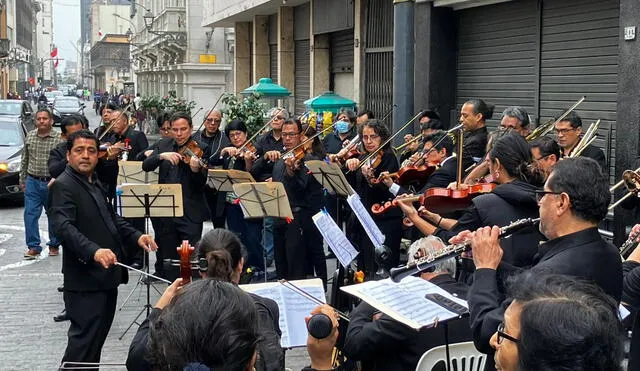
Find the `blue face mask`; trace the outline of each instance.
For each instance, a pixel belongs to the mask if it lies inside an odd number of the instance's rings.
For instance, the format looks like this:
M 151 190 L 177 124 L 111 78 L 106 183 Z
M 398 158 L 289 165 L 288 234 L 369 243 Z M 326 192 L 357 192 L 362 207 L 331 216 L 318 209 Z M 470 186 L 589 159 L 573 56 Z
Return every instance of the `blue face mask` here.
M 349 130 L 349 123 L 345 121 L 339 121 L 335 124 L 335 128 L 338 133 L 343 134 L 348 132 Z

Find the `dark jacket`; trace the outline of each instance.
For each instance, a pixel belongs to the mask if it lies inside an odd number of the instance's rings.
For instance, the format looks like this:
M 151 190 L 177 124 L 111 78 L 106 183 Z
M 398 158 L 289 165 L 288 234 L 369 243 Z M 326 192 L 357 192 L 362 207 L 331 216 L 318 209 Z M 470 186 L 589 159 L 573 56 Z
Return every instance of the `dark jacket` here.
M 66 141 L 61 143 L 55 148 L 50 151 L 48 162 L 48 167 L 51 178 L 56 178 L 63 173 L 66 167 L 67 163 L 66 155 L 67 153 Z
M 599 286 L 609 295 L 619 302 L 622 294 L 622 265 L 618 250 L 613 246 L 602 239 L 596 227 L 594 227 L 557 238 L 541 244 L 535 258 L 531 272 L 539 274 L 549 273 L 570 275 L 595 283 Z M 495 270 L 489 269 L 480 269 L 475 272 L 474 280 L 469 293 L 470 320 L 475 344 L 477 349 L 488 354 L 485 370 L 491 370 L 495 369 L 493 358 L 494 350 L 489 344 L 490 339 L 503 319 L 505 309 L 510 303 L 509 299 L 505 300 L 499 289 Z
M 463 159 L 464 157 L 465 170 L 470 165 L 469 161 L 478 162 L 485 156 L 488 139 L 488 130 L 485 126 L 469 132 L 464 133 Z
M 539 209 L 534 191 L 538 188 L 521 180 L 516 180 L 509 183 L 498 185 L 492 193 L 484 194 L 474 198 L 470 207 L 466 209 L 456 225 L 450 230 L 438 229 L 435 234 L 445 242 L 462 231 L 467 230 L 474 231 L 481 227 L 488 226 L 505 226 L 523 218 L 539 218 Z M 515 234 L 509 238 L 500 240 L 500 244 L 504 252 L 503 261 L 518 267 L 526 267 L 531 265 L 534 256 L 538 251 L 539 242 L 544 240 L 544 236 L 535 227 Z
M 627 261 L 622 264 L 623 270 L 623 286 L 622 301 L 627 304 L 636 312 L 632 332 L 632 336 L 629 354 L 630 357 L 628 367 L 628 371 L 640 371 L 640 316 L 637 314 L 640 310 L 640 263 L 632 261 Z
M 254 368 L 259 371 L 279 371 L 284 369 L 284 352 L 280 345 L 281 332 L 279 328 L 279 308 L 274 300 L 249 293 L 253 300 L 257 310 L 259 323 L 258 324 L 260 339 L 257 346 L 259 355 Z M 153 308 L 148 316 L 141 324 L 130 345 L 128 356 L 126 362 L 127 370 L 134 371 L 152 371 L 151 367 L 145 358 L 146 357 L 150 322 L 156 322 L 163 310 L 157 308 Z
M 123 141 L 128 139 L 131 147 L 130 151 L 128 153 L 128 160 L 132 161 L 137 159 L 138 155 L 146 150 L 149 146 L 149 144 L 146 136 L 143 132 L 136 130 L 132 127 L 130 127 L 121 135 L 116 135 L 115 137 L 117 141 Z
M 417 331 L 397 321 L 386 315 L 382 315 L 378 320 L 372 322 L 372 317 L 377 310 L 363 301 L 350 314 L 350 320 L 342 352 L 349 358 L 373 364 L 369 370 L 394 371 L 414 370 L 422 354 L 428 350 L 445 344 L 444 333 L 448 326 L 449 343 L 471 341 L 471 331 L 467 317 L 450 320 L 447 327 L 443 326 L 422 329 Z M 468 286 L 462 283 L 456 282 L 450 275 L 444 274 L 434 277 L 431 282 L 458 297 L 467 298 Z
M 143 161 L 142 167 L 144 171 L 153 171 L 159 167 L 159 184 L 181 184 L 184 213 L 184 218 L 194 223 L 201 223 L 208 218 L 209 213 L 206 204 L 203 192 L 207 177 L 204 171 L 192 172 L 190 166 L 182 161 L 177 165 L 172 165 L 169 161 L 165 161 L 160 158 L 160 154 L 166 152 L 177 152 L 180 148 L 173 138 L 164 138 L 157 142 L 157 146 L 152 154 Z
M 56 234 L 60 239 L 65 248 L 63 256 L 64 288 L 70 291 L 92 291 L 114 289 L 121 283 L 126 283 L 128 278 L 126 270 L 119 266 L 114 266 L 106 270 L 92 259 L 99 248 L 108 248 L 116 254 L 118 261 L 126 262 L 130 249 L 135 249 L 141 233 L 116 214 L 111 207 L 107 205 L 103 188 L 94 176 L 94 183 L 89 183 L 86 177 L 78 173 L 68 166 L 53 184 L 49 192 L 49 217 Z
M 599 148 L 591 144 L 586 146 L 584 150 L 581 152 L 580 156 L 590 158 L 596 161 L 600 166 L 602 170 L 607 175 L 609 170 L 608 170 L 606 158 L 604 152 Z
M 293 176 L 286 175 L 286 166 L 282 158 L 274 164 L 272 176 L 274 182 L 282 182 L 285 188 L 290 205 L 294 213 L 302 210 L 314 213 L 322 209 L 325 204 L 324 195 L 322 187 L 314 177 L 308 172 L 304 166 L 301 166 L 299 170 L 295 172 Z M 317 160 L 319 159 L 308 153 L 303 160 Z
M 357 130 L 354 124 L 346 134 L 345 139 L 341 139 L 339 134 L 334 131 L 324 137 L 323 141 L 324 147 L 327 153 L 331 154 L 335 154 L 339 152 L 343 147 L 343 142 L 346 140 L 350 140 L 354 138 L 357 134 Z
M 202 130 L 194 134 L 193 133 L 193 138 L 200 143 L 205 144 L 207 148 L 203 155 L 203 159 L 207 162 L 214 165 L 218 165 L 219 160 L 220 156 L 220 152 L 222 149 L 231 145 L 231 143 L 225 134 L 219 130 L 212 136 L 205 135 L 205 129 Z
M 255 143 L 257 159 L 253 165 L 251 173 L 256 181 L 261 182 L 271 177 L 273 172 L 274 163 L 267 161 L 264 157 L 264 153 L 271 151 L 277 151 L 282 152 L 283 150 L 282 138 L 276 140 L 273 136 L 271 131 L 270 131 L 258 137 Z

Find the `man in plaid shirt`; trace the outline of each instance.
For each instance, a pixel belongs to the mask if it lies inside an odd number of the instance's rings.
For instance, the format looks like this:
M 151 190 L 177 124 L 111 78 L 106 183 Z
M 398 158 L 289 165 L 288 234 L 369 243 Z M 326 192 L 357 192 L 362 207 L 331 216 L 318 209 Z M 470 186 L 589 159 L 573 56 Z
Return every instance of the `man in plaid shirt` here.
M 23 149 L 21 161 L 20 176 L 20 185 L 24 192 L 24 212 L 25 238 L 28 250 L 24 255 L 25 259 L 34 259 L 42 252 L 38 221 L 42 213 L 42 209 L 47 207 L 48 199 L 48 185 L 51 179 L 47 164 L 50 152 L 61 142 L 61 133 L 52 129 L 53 119 L 51 112 L 44 107 L 36 112 L 36 128 L 28 133 Z M 60 243 L 53 234 L 53 230 L 49 221 L 49 256 L 58 256 Z

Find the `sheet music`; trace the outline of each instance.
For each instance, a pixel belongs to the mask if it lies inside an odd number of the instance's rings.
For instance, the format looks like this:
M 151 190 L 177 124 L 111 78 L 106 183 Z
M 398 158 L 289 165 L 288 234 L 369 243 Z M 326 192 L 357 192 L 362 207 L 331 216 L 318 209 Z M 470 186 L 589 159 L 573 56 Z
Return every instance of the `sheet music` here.
M 385 242 L 385 237 L 380 230 L 362 203 L 358 194 L 354 193 L 347 197 L 347 201 L 356 216 L 375 247 L 381 246 Z
M 279 326 L 282 333 L 281 340 L 281 346 L 284 348 L 301 347 L 306 346 L 307 336 L 307 331 L 305 319 L 318 304 L 317 303 L 279 282 L 274 282 L 270 283 L 265 283 L 245 285 L 238 286 L 248 292 L 274 300 L 277 304 L 279 308 Z M 321 303 L 326 303 L 325 293 L 321 279 L 302 280 L 290 281 L 291 283 L 318 299 Z
M 458 317 L 458 315 L 425 298 L 425 294 L 439 294 L 468 308 L 467 302 L 452 295 L 434 284 L 420 278 L 410 276 L 397 283 L 395 283 L 389 279 L 378 281 L 370 281 L 340 288 L 344 291 L 363 300 L 372 306 L 400 322 L 415 329 L 434 326 L 438 322 Z
M 319 231 L 322 235 L 324 239 L 344 268 L 348 267 L 350 263 L 354 260 L 358 253 L 346 236 L 327 212 L 323 210 L 313 216 L 313 221 Z
M 349 184 L 340 168 L 334 163 L 328 163 L 324 161 L 316 160 L 305 161 L 305 165 L 309 170 L 313 176 L 329 193 L 344 197 L 356 193 Z

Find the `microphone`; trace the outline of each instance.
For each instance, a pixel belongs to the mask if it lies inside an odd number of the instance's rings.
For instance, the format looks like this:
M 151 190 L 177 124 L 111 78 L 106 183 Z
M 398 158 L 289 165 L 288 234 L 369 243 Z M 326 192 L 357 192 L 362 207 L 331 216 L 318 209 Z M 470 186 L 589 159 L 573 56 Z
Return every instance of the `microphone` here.
M 313 337 L 317 339 L 324 339 L 328 337 L 331 333 L 333 329 L 333 324 L 331 319 L 326 314 L 321 313 L 312 315 L 307 325 L 308 333 Z

